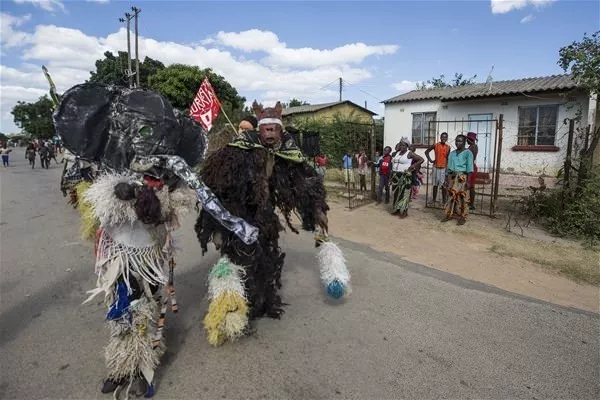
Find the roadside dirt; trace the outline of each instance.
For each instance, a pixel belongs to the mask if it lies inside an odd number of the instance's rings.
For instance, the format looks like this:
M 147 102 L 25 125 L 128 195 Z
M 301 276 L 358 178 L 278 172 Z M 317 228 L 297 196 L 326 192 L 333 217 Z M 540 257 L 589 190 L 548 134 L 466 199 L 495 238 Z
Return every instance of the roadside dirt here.
M 457 226 L 455 222 L 440 223 L 441 211 L 424 208 L 424 203 L 418 201 L 412 202 L 408 218 L 403 220 L 389 214 L 388 206 L 371 204 L 349 211 L 342 200 L 333 195 L 329 199 L 331 209 L 328 215 L 331 235 L 368 245 L 374 249 L 395 254 L 404 259 L 517 293 L 562 305 L 596 312 L 600 311 L 599 287 L 593 285 L 578 283 L 555 272 L 572 266 L 579 274 L 596 273 L 600 266 L 600 253 L 584 248 L 576 243 L 555 238 L 534 227 L 526 228 L 522 238 L 519 227 L 511 233 L 504 230 L 505 221 L 472 215 L 465 226 Z

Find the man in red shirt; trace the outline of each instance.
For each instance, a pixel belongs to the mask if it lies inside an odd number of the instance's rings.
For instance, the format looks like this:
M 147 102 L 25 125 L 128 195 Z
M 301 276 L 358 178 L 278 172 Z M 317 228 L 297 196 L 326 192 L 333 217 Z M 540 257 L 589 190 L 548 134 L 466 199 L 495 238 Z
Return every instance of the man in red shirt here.
M 318 174 L 324 179 L 326 174 L 326 165 L 328 160 L 326 156 L 322 153 L 320 153 L 315 159 L 316 168 L 315 168 Z
M 391 176 L 392 164 L 391 147 L 387 145 L 384 149 L 384 154 L 379 161 L 377 165 L 379 172 L 380 177 L 379 182 L 377 194 L 377 204 L 381 203 L 383 192 L 384 187 L 385 189 L 385 204 L 389 203 L 390 196 L 390 192 L 389 181 Z
M 429 162 L 433 164 L 433 175 L 434 179 L 433 184 L 433 202 L 435 203 L 437 198 L 438 186 L 442 186 L 442 198 L 444 205 L 447 200 L 447 191 L 445 186 L 446 176 L 446 171 L 448 160 L 448 156 L 452 148 L 446 143 L 448 139 L 448 134 L 444 131 L 440 136 L 440 142 L 434 144 L 428 147 L 425 154 Z M 430 153 L 433 149 L 436 160 L 431 160 Z

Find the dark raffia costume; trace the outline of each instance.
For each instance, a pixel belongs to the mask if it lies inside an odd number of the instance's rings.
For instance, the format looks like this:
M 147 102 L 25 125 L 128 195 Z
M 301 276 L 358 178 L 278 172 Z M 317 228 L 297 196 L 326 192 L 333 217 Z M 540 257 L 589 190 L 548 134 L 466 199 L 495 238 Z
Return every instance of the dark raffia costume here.
M 206 133 L 201 126 L 171 107 L 167 100 L 154 91 L 86 84 L 73 87 L 63 95 L 54 114 L 55 127 L 65 146 L 78 159 L 73 168 L 73 182 L 78 182 L 77 206 L 81 213 L 85 237 L 95 239 L 97 287 L 89 292 L 88 302 L 101 293 L 107 308 L 106 320 L 110 330 L 110 338 L 105 353 L 108 376 L 101 391 L 114 392 L 115 398 L 128 397 L 131 392 L 151 397 L 154 393 L 154 373 L 166 348 L 163 332 L 165 316 L 170 300 L 172 312 L 178 309 L 173 286 L 174 250 L 171 232 L 179 227 L 179 215 L 195 210 L 198 201 L 215 224 L 221 224 L 238 236 L 241 243 L 253 243 L 257 237 L 257 229 L 229 213 L 190 169 L 203 159 L 206 147 Z M 99 175 L 85 179 L 81 172 L 88 165 L 98 166 Z
M 315 233 L 316 245 L 321 247 L 318 255 L 321 267 L 322 280 L 330 296 L 340 298 L 347 292 L 350 278 L 340 249 L 328 240 L 326 214 L 329 209 L 322 177 L 309 165 L 289 133 L 283 130 L 280 117 L 282 108 L 279 103 L 273 108 L 264 109 L 255 102 L 254 107 L 260 131 L 245 131 L 242 137 L 213 153 L 205 160 L 201 173 L 201 178 L 232 214 L 259 228 L 258 243 L 248 245 L 225 229 L 209 214 L 201 212 L 195 228 L 204 255 L 207 250 L 208 243 L 212 241 L 222 257 L 212 269 L 209 279 L 209 310 L 204 321 L 210 344 L 219 345 L 228 339 L 233 340 L 247 332 L 249 320 L 265 316 L 279 319 L 284 304 L 279 293 L 285 255 L 278 246 L 279 232 L 284 229 L 276 213 L 278 208 L 292 232 L 299 233 L 291 221 L 292 212 L 297 213 L 302 221 L 302 229 Z

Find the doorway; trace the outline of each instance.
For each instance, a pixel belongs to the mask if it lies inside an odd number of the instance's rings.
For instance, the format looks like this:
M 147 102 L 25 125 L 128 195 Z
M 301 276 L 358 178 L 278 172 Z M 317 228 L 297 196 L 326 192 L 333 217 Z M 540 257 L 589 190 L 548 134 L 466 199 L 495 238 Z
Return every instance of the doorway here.
M 493 163 L 492 144 L 495 141 L 492 122 L 493 114 L 489 114 L 468 114 L 469 122 L 469 126 L 468 131 L 477 133 L 477 137 L 478 153 L 477 158 L 475 161 L 480 172 L 491 172 L 493 169 Z

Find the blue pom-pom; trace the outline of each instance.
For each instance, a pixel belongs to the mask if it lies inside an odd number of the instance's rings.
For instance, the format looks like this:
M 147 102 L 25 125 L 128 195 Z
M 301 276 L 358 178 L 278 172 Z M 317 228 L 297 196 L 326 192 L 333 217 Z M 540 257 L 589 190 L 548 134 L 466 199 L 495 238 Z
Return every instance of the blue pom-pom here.
M 346 288 L 341 282 L 336 279 L 329 283 L 326 288 L 329 296 L 335 299 L 340 299 L 344 294 L 346 290 Z
M 128 310 L 130 304 L 128 296 L 128 290 L 124 282 L 118 282 L 116 293 L 116 298 L 109 310 L 106 317 L 109 320 L 113 320 L 120 319 Z
M 145 394 L 144 395 L 145 398 L 150 398 L 154 396 L 155 392 L 154 384 L 153 383 L 149 385 Z

